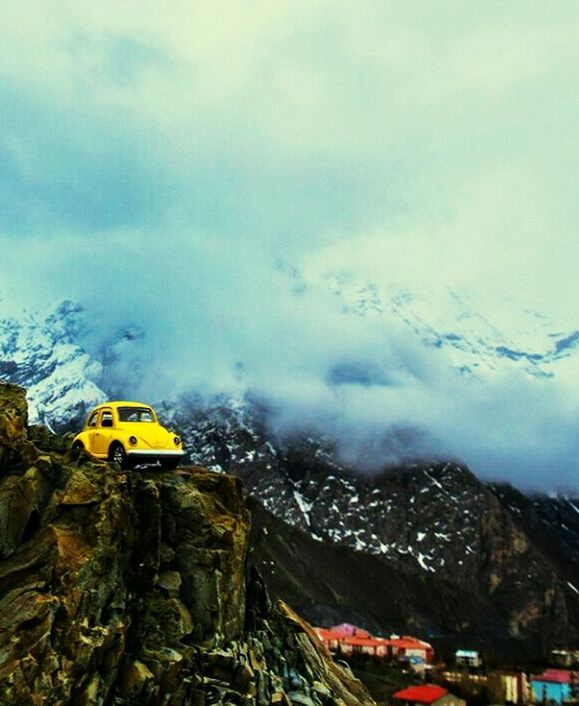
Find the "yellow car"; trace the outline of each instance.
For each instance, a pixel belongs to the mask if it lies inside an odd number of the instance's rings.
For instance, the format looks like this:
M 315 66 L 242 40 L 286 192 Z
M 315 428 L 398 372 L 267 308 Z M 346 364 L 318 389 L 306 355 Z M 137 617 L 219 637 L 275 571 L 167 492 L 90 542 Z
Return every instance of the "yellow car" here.
M 102 404 L 93 409 L 88 416 L 82 431 L 73 440 L 72 449 L 73 455 L 77 457 L 84 450 L 94 457 L 116 463 L 124 469 L 140 464 L 160 463 L 163 468 L 170 469 L 176 468 L 184 454 L 180 438 L 159 424 L 155 411 L 148 405 L 136 402 L 116 401 Z

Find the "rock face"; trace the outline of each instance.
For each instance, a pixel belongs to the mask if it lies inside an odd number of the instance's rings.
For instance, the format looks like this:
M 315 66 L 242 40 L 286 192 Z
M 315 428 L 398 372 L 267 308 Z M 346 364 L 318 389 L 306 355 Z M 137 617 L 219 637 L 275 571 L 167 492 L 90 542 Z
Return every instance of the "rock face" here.
M 250 522 L 239 479 L 194 467 L 171 473 L 152 471 L 131 474 L 82 458 L 74 464 L 64 454 L 39 452 L 26 438 L 26 408 L 22 389 L 0 384 L 0 702 L 3 706 L 166 704 L 177 706 L 300 704 L 304 706 L 372 705 L 373 701 L 362 686 L 331 659 L 309 627 L 283 603 L 271 605 L 260 576 L 246 565 Z
M 540 594 L 523 592 L 511 576 L 503 581 L 510 583 L 512 594 L 498 597 L 476 587 L 470 590 L 437 575 L 397 568 L 378 556 L 354 550 L 346 546 L 317 541 L 303 531 L 289 525 L 265 510 L 256 499 L 249 497 L 252 514 L 252 559 L 266 580 L 269 591 L 287 601 L 312 624 L 329 626 L 345 621 L 362 626 L 376 634 L 410 634 L 422 637 L 433 643 L 437 655 L 444 660 L 453 660 L 455 650 L 468 645 L 483 651 L 485 658 L 500 664 L 522 662 L 545 656 L 544 637 L 550 638 L 550 644 L 574 644 L 576 617 L 569 609 L 573 604 L 561 604 L 561 594 L 555 591 L 545 595 L 543 603 Z

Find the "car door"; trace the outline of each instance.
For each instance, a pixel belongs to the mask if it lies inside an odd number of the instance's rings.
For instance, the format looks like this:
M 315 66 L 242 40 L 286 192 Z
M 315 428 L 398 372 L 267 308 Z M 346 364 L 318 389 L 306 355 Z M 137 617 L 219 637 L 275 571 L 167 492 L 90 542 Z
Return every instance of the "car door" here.
M 86 433 L 87 450 L 92 453 L 94 453 L 94 437 L 98 427 L 99 418 L 100 410 L 97 409 L 92 412 L 87 422 L 84 430 Z
M 111 408 L 103 408 L 100 412 L 99 419 L 95 430 L 92 435 L 93 439 L 93 444 L 92 453 L 99 456 L 105 456 L 107 455 L 113 433 L 113 416 Z

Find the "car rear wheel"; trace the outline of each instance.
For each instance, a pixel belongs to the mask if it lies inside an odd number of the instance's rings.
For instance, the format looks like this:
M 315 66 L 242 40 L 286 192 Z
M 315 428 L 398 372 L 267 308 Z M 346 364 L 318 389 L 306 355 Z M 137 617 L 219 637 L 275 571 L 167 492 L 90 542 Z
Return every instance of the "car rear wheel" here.
M 120 443 L 116 442 L 111 445 L 109 452 L 109 462 L 118 465 L 122 469 L 126 469 L 130 466 L 127 455 L 123 446 Z

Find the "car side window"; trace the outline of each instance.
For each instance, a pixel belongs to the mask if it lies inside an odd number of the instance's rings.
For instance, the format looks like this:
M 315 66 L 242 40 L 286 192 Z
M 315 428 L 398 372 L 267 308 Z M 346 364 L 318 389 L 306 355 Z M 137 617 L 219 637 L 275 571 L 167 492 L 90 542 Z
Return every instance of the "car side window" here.
M 90 427 L 96 427 L 98 418 L 98 411 L 95 411 L 90 417 L 87 426 Z
M 102 412 L 101 423 L 101 427 L 111 427 L 113 426 L 113 422 L 112 413 L 111 411 L 106 410 Z

